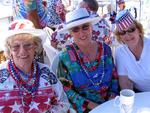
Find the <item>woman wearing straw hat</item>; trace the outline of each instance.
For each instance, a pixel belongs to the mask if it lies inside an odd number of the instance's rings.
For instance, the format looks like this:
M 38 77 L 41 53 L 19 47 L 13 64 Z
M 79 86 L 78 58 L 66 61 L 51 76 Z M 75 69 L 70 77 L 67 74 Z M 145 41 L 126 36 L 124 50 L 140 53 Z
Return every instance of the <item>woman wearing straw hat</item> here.
M 63 84 L 65 91 L 73 108 L 77 110 L 78 113 L 87 112 L 91 110 L 97 106 L 98 105 L 114 97 L 115 97 L 118 92 L 118 78 L 114 65 L 111 50 L 109 46 L 103 43 L 94 41 L 92 39 L 92 24 L 95 24 L 95 22 L 99 21 L 99 17 L 90 17 L 88 11 L 84 8 L 80 8 L 78 9 L 73 11 L 66 14 L 66 23 L 63 30 L 59 31 L 61 32 L 65 32 L 63 31 L 68 30 L 71 34 L 74 39 L 74 43 L 73 43 L 69 45 L 60 53 L 59 58 L 58 75 L 60 79 Z
M 150 52 L 149 54 L 150 48 L 150 40 L 146 38 L 144 38 L 144 30 L 142 24 L 135 19 L 128 10 L 123 10 L 125 11 L 120 12 L 116 18 L 116 29 L 115 33 L 118 41 L 121 45 L 116 50 L 115 57 L 116 55 L 115 61 L 116 59 L 117 71 L 118 69 L 120 87 L 123 89 L 127 88 L 130 89 L 135 89 L 141 91 L 150 91 L 150 62 L 149 57 L 150 59 Z
M 51 113 L 65 113 L 68 111 L 70 104 L 69 104 L 66 96 L 63 90 L 62 84 L 60 82 L 53 73 L 51 73 L 49 68 L 47 65 L 37 62 L 34 58 L 34 56 L 40 52 L 42 48 L 42 43 L 44 42 L 44 38 L 46 33 L 42 30 L 33 28 L 33 24 L 31 21 L 22 19 L 21 20 L 17 20 L 10 23 L 10 27 L 8 28 L 11 29 L 4 34 L 6 34 L 4 38 L 6 37 L 5 42 L 6 40 L 6 53 L 8 60 L 0 65 L 0 112 L 5 113 L 17 112 L 18 113 L 46 113 L 44 112 Z

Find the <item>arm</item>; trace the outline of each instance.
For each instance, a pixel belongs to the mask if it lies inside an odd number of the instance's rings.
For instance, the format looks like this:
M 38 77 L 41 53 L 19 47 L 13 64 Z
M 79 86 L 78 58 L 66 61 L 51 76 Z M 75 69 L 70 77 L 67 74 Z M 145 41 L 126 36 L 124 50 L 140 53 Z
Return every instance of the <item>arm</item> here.
M 108 63 L 106 65 L 108 71 L 110 67 L 111 69 L 112 67 L 112 71 L 111 73 L 112 75 L 111 79 L 110 83 L 111 81 L 108 95 L 108 99 L 110 99 L 114 98 L 117 94 L 118 96 L 119 90 L 118 75 L 116 68 L 114 64 L 114 62 L 111 50 L 109 46 L 106 46 L 105 51 L 104 49 L 105 53 L 104 51 L 105 56 L 107 56 L 106 61 L 104 62 Z
M 27 10 L 27 19 L 31 20 L 33 23 L 36 29 L 37 28 L 41 28 L 38 14 L 37 9 L 37 4 L 36 0 L 32 1 L 27 0 L 23 3 L 25 3 L 25 6 Z
M 56 84 L 52 86 L 56 93 L 57 97 L 57 103 L 51 106 L 53 107 L 49 109 L 46 113 L 67 113 L 70 107 L 70 105 L 68 101 L 67 97 L 63 89 L 61 82 L 58 80 Z
M 75 109 L 78 109 L 78 111 L 82 111 L 83 113 L 82 108 L 84 111 L 88 111 L 87 112 L 96 107 L 98 105 L 95 103 L 90 101 L 82 96 L 76 92 L 76 90 L 73 85 L 73 83 L 70 77 L 69 73 L 67 69 L 64 65 L 63 62 L 60 61 L 59 64 L 58 71 L 58 75 L 63 85 L 65 91 L 71 104 L 73 105 L 71 106 Z
M 121 89 L 132 89 L 133 91 L 133 82 L 126 76 L 120 76 L 119 79 L 119 84 Z
M 126 56 L 125 57 L 121 48 L 117 48 L 115 54 L 115 60 L 118 73 L 119 77 L 119 84 L 121 89 L 129 88 L 127 89 L 133 89 L 133 82 L 128 78 L 128 74 L 125 64 L 126 64 L 126 60 L 124 59 Z
M 119 85 L 118 80 L 118 76 L 116 68 L 114 65 L 113 63 L 113 66 L 112 75 L 111 86 L 109 92 L 109 97 L 107 98 L 111 99 L 116 97 L 114 96 L 117 96 L 119 91 Z M 113 60 L 111 61 L 113 62 Z
M 38 15 L 36 8 L 35 10 L 29 11 L 27 14 L 27 18 L 32 21 L 35 27 L 36 28 L 40 29 L 41 27 Z

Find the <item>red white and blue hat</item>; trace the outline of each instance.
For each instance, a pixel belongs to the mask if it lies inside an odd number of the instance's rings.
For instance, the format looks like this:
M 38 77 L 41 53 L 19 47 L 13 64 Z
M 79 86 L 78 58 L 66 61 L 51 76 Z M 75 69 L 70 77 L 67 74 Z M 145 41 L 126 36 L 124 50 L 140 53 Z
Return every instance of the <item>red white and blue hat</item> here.
M 117 4 L 125 3 L 125 1 L 123 0 L 117 0 Z
M 17 19 L 19 20 L 15 20 L 11 22 L 8 26 L 8 30 L 4 31 L 0 34 L 0 36 L 2 39 L 1 41 L 3 44 L 0 44 L 0 49 L 4 49 L 4 44 L 6 40 L 8 37 L 18 34 L 25 33 L 32 34 L 34 36 L 38 36 L 42 41 L 42 43 L 44 43 L 46 39 L 47 34 L 46 33 L 44 30 L 40 29 L 36 29 L 31 21 L 26 19 Z
M 132 15 L 128 10 L 125 10 L 121 11 L 117 14 L 116 19 L 116 28 L 120 31 L 121 31 L 129 27 L 133 24 L 135 19 Z

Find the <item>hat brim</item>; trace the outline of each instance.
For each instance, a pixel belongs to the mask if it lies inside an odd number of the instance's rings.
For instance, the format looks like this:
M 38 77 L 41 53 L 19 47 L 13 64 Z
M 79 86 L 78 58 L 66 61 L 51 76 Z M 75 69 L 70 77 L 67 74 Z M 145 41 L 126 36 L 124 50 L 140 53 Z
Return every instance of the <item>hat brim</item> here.
M 68 30 L 72 28 L 86 23 L 90 23 L 94 25 L 94 24 L 98 23 L 101 19 L 100 17 L 93 17 L 85 19 L 84 19 L 72 22 L 63 26 L 64 27 L 57 32 L 59 32 L 63 33 L 68 31 Z
M 121 2 L 117 2 L 117 4 L 121 4 L 126 2 L 123 1 Z
M 45 31 L 41 29 L 21 29 L 19 30 L 15 30 L 3 31 L 0 36 L 2 39 L 0 42 L 0 50 L 4 50 L 6 48 L 4 46 L 8 37 L 15 35 L 24 33 L 31 34 L 31 35 L 39 37 L 42 41 L 42 43 L 44 43 L 46 39 L 47 35 Z

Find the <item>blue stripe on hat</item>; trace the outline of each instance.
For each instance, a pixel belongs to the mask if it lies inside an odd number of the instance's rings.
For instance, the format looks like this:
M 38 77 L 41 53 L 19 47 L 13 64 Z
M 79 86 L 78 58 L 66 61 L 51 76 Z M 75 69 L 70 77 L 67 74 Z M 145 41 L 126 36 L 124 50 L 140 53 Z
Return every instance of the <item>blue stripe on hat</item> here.
M 77 21 L 83 19 L 91 17 L 89 16 L 84 16 L 86 17 L 78 18 L 76 19 L 68 22 L 65 24 L 69 24 L 69 23 Z

